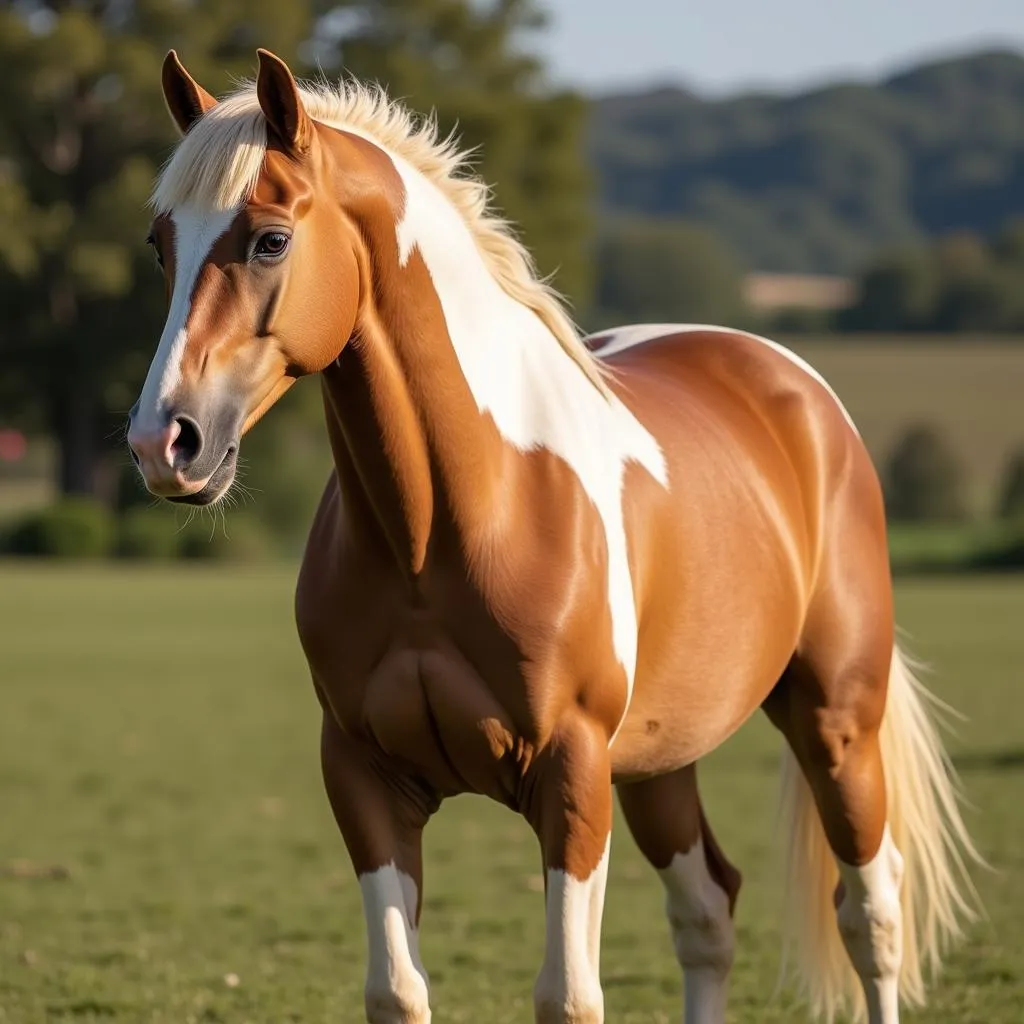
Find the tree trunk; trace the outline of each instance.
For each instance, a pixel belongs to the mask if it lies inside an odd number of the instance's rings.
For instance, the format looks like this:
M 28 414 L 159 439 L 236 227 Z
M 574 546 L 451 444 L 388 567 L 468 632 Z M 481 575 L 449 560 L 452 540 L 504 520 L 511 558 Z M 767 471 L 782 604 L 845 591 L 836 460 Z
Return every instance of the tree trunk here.
M 84 495 L 101 499 L 109 498 L 103 471 L 103 453 L 98 442 L 100 431 L 96 397 L 89 381 L 71 382 L 70 392 L 65 394 L 59 406 L 54 409 L 53 420 L 60 449 L 59 482 L 61 493 L 65 495 Z
M 58 484 L 62 495 L 82 495 L 110 502 L 113 498 L 109 467 L 105 467 L 101 443 L 101 410 L 96 388 L 86 365 L 80 363 L 82 356 L 73 346 L 58 345 L 55 350 L 67 360 L 63 365 L 61 375 L 52 377 L 53 401 L 50 418 L 59 446 Z M 50 286 L 50 308 L 52 320 L 58 331 L 69 337 L 81 329 L 79 297 L 68 278 L 56 270 Z

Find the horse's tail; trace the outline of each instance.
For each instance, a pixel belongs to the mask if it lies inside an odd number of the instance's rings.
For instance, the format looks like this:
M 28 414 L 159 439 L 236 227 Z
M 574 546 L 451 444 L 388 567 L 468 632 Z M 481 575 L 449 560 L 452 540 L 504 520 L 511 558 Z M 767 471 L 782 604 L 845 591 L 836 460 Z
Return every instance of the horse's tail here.
M 899 985 L 901 998 L 909 1004 L 924 1004 L 924 970 L 937 971 L 947 946 L 962 934 L 962 923 L 976 918 L 977 898 L 964 861 L 982 862 L 960 815 L 956 777 L 937 730 L 932 712 L 945 713 L 951 711 L 918 680 L 905 654 L 896 645 L 892 656 L 886 705 L 880 735 L 891 835 L 905 863 L 901 892 L 903 927 L 903 956 Z M 782 780 L 782 815 L 787 854 L 785 907 L 802 986 L 815 1011 L 829 1021 L 845 1004 L 859 1021 L 864 1015 L 863 992 L 843 947 L 836 921 L 834 893 L 839 877 L 809 786 L 787 747 Z

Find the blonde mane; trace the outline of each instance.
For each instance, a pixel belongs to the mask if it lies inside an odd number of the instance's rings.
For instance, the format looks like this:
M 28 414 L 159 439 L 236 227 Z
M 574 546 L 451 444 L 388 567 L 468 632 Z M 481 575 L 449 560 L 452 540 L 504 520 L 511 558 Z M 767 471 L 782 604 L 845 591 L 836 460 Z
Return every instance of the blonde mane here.
M 359 134 L 412 165 L 439 189 L 462 216 L 487 267 L 506 294 L 535 313 L 565 351 L 603 394 L 608 395 L 608 368 L 587 348 L 566 311 L 563 297 L 537 274 L 532 255 L 514 235 L 512 225 L 489 209 L 490 188 L 468 169 L 469 153 L 458 148 L 455 137 L 440 138 L 436 119 L 415 117 L 405 106 L 391 100 L 383 89 L 354 82 L 300 84 L 300 94 L 311 119 Z M 168 212 L 180 204 L 205 205 L 221 211 L 243 203 L 252 194 L 259 176 L 267 146 L 266 121 L 259 106 L 254 82 L 246 82 L 202 116 L 181 140 L 157 180 L 150 201 L 157 212 Z

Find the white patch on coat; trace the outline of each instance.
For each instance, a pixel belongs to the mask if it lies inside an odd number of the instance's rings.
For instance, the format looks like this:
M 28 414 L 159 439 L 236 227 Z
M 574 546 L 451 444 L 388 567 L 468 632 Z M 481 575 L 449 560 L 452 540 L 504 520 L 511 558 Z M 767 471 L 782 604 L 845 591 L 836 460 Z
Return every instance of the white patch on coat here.
M 886 824 L 879 850 L 871 861 L 859 868 L 836 860 L 845 891 L 837 912 L 839 930 L 848 954 L 864 988 L 869 1024 L 899 1024 L 899 977 L 902 960 L 902 911 L 900 893 L 903 871 L 903 860 L 896 847 Z
M 609 400 L 594 386 L 534 312 L 512 299 L 491 275 L 459 214 L 431 183 L 401 159 L 389 153 L 407 189 L 403 218 L 396 228 L 402 265 L 414 249 L 418 250 L 432 278 L 458 360 L 480 411 L 489 413 L 504 439 L 523 452 L 544 448 L 563 459 L 574 472 L 601 517 L 607 545 L 608 600 L 611 614 L 613 649 L 626 674 L 626 709 L 631 697 L 637 657 L 637 614 L 629 561 L 622 500 L 625 466 L 632 461 L 644 467 L 664 488 L 669 486 L 667 465 L 659 443 L 617 397 Z
M 685 994 L 685 1024 L 725 1024 L 729 972 L 733 962 L 735 943 L 734 927 L 729 911 L 728 895 L 709 873 L 702 839 L 698 836 L 697 843 L 686 853 L 676 853 L 668 867 L 658 871 L 667 895 L 665 905 L 677 958 L 683 970 Z
M 603 1020 L 603 995 L 600 982 L 600 937 L 609 862 L 610 835 L 601 859 L 589 878 L 580 881 L 564 870 L 552 869 L 547 872 L 545 957 L 534 988 L 535 1004 L 548 1015 L 538 1014 L 538 1019 Z
M 674 334 L 708 331 L 741 335 L 760 342 L 783 356 L 820 384 L 830 395 L 855 433 L 859 433 L 851 416 L 836 393 L 822 375 L 801 357 L 777 342 L 749 332 L 714 325 L 692 324 L 639 324 L 618 327 L 610 331 L 603 331 L 591 337 L 602 337 L 606 340 L 593 352 L 598 358 L 605 359 L 641 344 Z
M 429 980 L 420 957 L 416 916 L 418 893 L 414 880 L 391 863 L 359 876 L 368 940 L 368 964 L 364 994 L 368 1019 L 371 1023 L 396 1020 L 403 1013 L 416 1024 L 430 1024 Z
M 174 227 L 175 263 L 175 277 L 169 309 L 162 334 L 142 389 L 132 429 L 142 435 L 162 431 L 167 408 L 181 381 L 181 364 L 187 342 L 187 324 L 197 277 L 215 243 L 229 228 L 238 213 L 238 209 L 214 210 L 180 208 L 169 214 Z

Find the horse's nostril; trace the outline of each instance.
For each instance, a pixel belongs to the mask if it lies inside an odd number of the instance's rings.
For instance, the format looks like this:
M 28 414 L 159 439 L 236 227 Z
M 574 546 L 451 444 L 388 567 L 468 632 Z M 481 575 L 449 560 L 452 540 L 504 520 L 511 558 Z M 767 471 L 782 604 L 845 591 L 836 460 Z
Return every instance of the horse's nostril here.
M 184 466 L 193 462 L 198 456 L 202 446 L 202 436 L 199 428 L 195 421 L 188 417 L 177 417 L 176 421 L 179 428 L 179 432 L 171 447 L 174 463 L 179 466 Z

